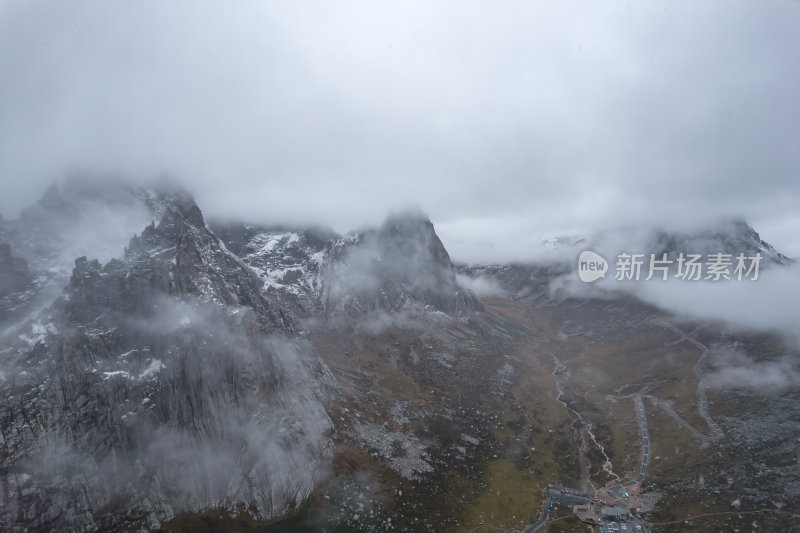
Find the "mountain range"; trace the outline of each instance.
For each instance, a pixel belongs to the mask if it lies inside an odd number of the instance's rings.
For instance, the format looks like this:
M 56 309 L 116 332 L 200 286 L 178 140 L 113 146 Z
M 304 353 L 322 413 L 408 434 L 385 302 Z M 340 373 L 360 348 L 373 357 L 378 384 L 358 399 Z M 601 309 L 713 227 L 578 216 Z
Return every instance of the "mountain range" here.
M 208 221 L 189 193 L 166 181 L 149 188 L 110 181 L 74 178 L 53 186 L 15 221 L 0 220 L 0 526 L 6 531 L 197 530 L 200 519 L 208 530 L 409 531 L 463 530 L 498 520 L 501 527 L 521 528 L 539 513 L 539 504 L 516 492 L 556 482 L 592 487 L 635 464 L 635 413 L 619 410 L 629 383 L 652 381 L 641 390 L 666 397 L 676 407 L 697 401 L 675 361 L 690 358 L 689 348 L 665 349 L 675 341 L 659 322 L 673 317 L 626 294 L 613 299 L 581 298 L 553 291 L 553 281 L 573 274 L 573 265 L 560 261 L 495 265 L 454 265 L 428 217 L 416 211 L 390 215 L 380 227 L 339 234 L 330 229 L 264 226 L 235 221 Z M 784 506 L 800 502 L 800 475 L 779 458 L 792 438 L 800 439 L 793 404 L 746 393 L 739 397 L 741 416 L 726 412 L 722 428 L 734 437 L 718 451 L 725 459 L 752 453 L 783 489 L 751 483 L 752 506 L 780 499 Z M 792 263 L 741 220 L 695 234 L 655 233 L 647 251 L 671 253 L 686 247 L 706 251 L 763 253 L 771 269 Z M 716 324 L 693 325 L 693 338 L 726 353 L 734 348 L 752 360 L 796 366 L 796 352 L 771 333 L 739 334 Z M 650 366 L 625 377 L 602 401 L 577 385 L 586 353 L 607 357 L 609 344 L 652 358 Z M 716 490 L 745 495 L 744 488 L 728 480 L 737 468 L 703 452 L 690 456 Z M 691 475 L 655 469 L 653 492 L 668 502 Z M 781 417 L 782 434 L 764 434 L 753 444 L 750 424 L 765 408 Z M 496 291 L 479 296 L 471 290 L 477 280 L 489 281 Z M 606 401 L 615 420 L 628 415 L 633 420 L 619 426 L 602 418 Z M 679 516 L 679 505 L 672 501 L 663 516 Z M 789 382 L 786 399 L 798 396 L 798 384 Z

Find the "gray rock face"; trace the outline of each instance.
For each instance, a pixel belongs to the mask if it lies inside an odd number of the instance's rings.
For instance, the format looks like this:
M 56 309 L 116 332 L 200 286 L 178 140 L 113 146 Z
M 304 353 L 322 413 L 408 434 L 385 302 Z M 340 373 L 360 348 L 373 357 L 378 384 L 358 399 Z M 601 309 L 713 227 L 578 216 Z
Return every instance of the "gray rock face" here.
M 0 297 L 4 297 L 12 293 L 23 291 L 32 283 L 33 277 L 25 260 L 13 256 L 10 245 L 6 244 L 0 244 Z
M 320 315 L 322 308 L 321 294 L 323 290 L 327 263 L 332 251 L 336 248 L 339 236 L 331 230 L 316 228 L 298 228 L 262 227 L 239 224 L 220 224 L 211 226 L 230 251 L 240 257 L 258 277 L 263 285 L 263 291 L 280 303 L 281 307 L 300 317 L 306 318 Z
M 39 287 L 25 260 L 12 255 L 11 247 L 7 244 L 0 244 L 0 324 L 4 324 L 10 321 L 15 317 L 24 314 L 26 305 L 37 291 Z
M 455 316 L 481 309 L 482 305 L 472 293 L 458 285 L 450 258 L 429 220 L 420 214 L 405 214 L 391 217 L 378 229 L 340 235 L 322 229 L 291 230 L 245 226 L 219 226 L 214 228 L 230 250 L 237 254 L 263 281 L 265 291 L 301 317 L 342 316 L 354 318 L 373 312 L 397 312 L 412 308 L 442 312 Z
M 198 207 L 185 198 L 167 207 L 160 223 L 132 239 L 123 257 L 106 263 L 79 257 L 64 296 L 26 327 L 22 336 L 5 339 L 0 375 L 0 529 L 11 531 L 36 530 L 80 531 L 153 527 L 181 512 L 218 508 L 246 512 L 262 520 L 277 516 L 303 501 L 313 488 L 318 467 L 329 460 L 331 423 L 324 409 L 334 382 L 329 372 L 307 345 L 292 336 L 292 320 L 269 299 L 256 275 L 225 248 L 206 227 Z
M 148 189 L 131 186 L 119 181 L 74 177 L 52 185 L 38 202 L 24 210 L 17 220 L 0 221 L 0 242 L 9 243 L 14 255 L 26 261 L 34 282 L 4 304 L 0 302 L 0 331 L 29 319 L 53 303 L 69 280 L 75 258 L 82 256 L 97 258 L 104 262 L 121 255 L 132 235 L 154 220 L 159 220 L 167 207 L 188 198 L 186 193 L 165 183 L 159 183 Z
M 326 308 L 329 313 L 344 311 L 348 313 L 362 313 L 376 310 L 399 311 L 412 307 L 423 307 L 455 316 L 481 309 L 482 305 L 476 297 L 457 283 L 455 271 L 448 254 L 428 219 L 418 214 L 391 216 L 377 231 L 364 232 L 338 253 L 331 264 L 326 293 Z

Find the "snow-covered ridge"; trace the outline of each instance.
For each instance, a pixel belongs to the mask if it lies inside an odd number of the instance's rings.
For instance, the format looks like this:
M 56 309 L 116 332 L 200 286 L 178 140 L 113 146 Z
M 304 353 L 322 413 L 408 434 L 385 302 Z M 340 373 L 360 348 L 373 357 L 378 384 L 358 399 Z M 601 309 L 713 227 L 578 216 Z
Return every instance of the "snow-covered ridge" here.
M 424 216 L 394 216 L 389 218 L 382 227 L 339 235 L 329 230 L 272 228 L 235 224 L 212 224 L 212 229 L 225 243 L 262 281 L 264 290 L 300 316 L 341 315 L 356 316 L 378 309 L 393 311 L 417 308 L 458 314 L 480 307 L 473 295 L 457 284 L 452 264 L 431 223 Z
M 243 256 L 242 260 L 263 280 L 265 289 L 272 287 L 283 289 L 299 296 L 317 293 L 322 289 L 322 272 L 327 254 L 326 248 L 319 249 L 311 245 L 302 234 L 295 232 L 266 231 L 256 234 L 248 245 L 253 251 Z

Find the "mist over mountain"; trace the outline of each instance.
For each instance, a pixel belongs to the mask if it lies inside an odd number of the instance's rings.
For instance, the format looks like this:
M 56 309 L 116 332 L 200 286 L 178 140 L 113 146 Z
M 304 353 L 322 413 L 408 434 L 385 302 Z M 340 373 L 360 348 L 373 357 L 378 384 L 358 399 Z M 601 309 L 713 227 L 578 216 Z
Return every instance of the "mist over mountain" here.
M 0 525 L 10 531 L 153 530 L 214 511 L 226 521 L 241 516 L 259 523 L 290 516 L 324 491 L 330 502 L 315 514 L 313 530 L 343 523 L 362 530 L 374 528 L 409 530 L 418 518 L 398 492 L 410 491 L 412 501 L 426 502 L 456 458 L 474 453 L 471 469 L 501 449 L 512 458 L 523 452 L 494 435 L 498 428 L 481 405 L 503 412 L 518 379 L 537 374 L 512 351 L 521 338 L 540 338 L 502 313 L 520 304 L 563 321 L 559 335 L 603 338 L 621 330 L 643 335 L 659 317 L 719 320 L 758 334 L 781 329 L 782 324 L 755 318 L 744 324 L 690 301 L 684 313 L 645 289 L 582 287 L 564 248 L 604 246 L 618 238 L 610 235 L 558 241 L 547 262 L 455 266 L 429 218 L 416 210 L 391 213 L 380 226 L 342 234 L 323 227 L 266 226 L 206 219 L 188 191 L 165 181 L 150 189 L 118 182 L 71 179 L 53 186 L 16 220 L 3 221 L 0 246 L 0 355 L 0 488 Z M 765 277 L 747 286 L 754 293 L 796 267 L 743 222 L 737 221 L 692 234 L 669 234 L 654 229 L 640 250 L 671 255 L 680 250 L 763 253 Z M 771 384 L 783 392 L 796 390 L 796 358 L 787 353 L 766 364 L 737 347 L 737 357 L 715 356 L 708 386 L 721 391 L 740 379 L 752 384 L 735 390 L 748 391 Z M 396 486 L 394 496 L 369 496 L 362 473 L 373 467 L 341 461 L 363 453 L 388 469 L 381 486 Z M 424 523 L 435 530 L 455 525 L 465 510 L 454 502 L 425 517 Z M 349 510 L 357 502 L 338 493 L 341 484 L 356 483 L 360 504 L 374 506 L 371 516 Z M 449 430 L 433 421 L 460 412 Z M 484 476 L 469 469 L 467 486 Z M 483 379 L 486 391 L 469 397 Z
M 266 296 L 257 277 L 222 245 L 206 227 L 201 212 L 188 195 L 178 192 L 159 201 L 160 221 L 141 228 L 141 234 L 131 238 L 123 254 L 103 264 L 96 259 L 77 258 L 63 296 L 4 336 L 8 347 L 2 362 L 5 461 L 15 467 L 4 478 L 4 528 L 28 527 L 80 531 L 121 527 L 125 524 L 154 527 L 181 512 L 203 510 L 224 503 L 232 509 L 243 507 L 264 520 L 279 515 L 307 496 L 314 485 L 315 465 L 331 454 L 325 438 L 332 428 L 323 406 L 330 377 L 325 367 L 304 344 L 292 340 L 293 321 Z M 151 206 L 154 193 L 139 191 L 127 198 Z M 22 234 L 35 214 L 31 210 L 20 220 L 16 235 Z M 135 209 L 141 205 L 118 204 L 116 195 L 105 206 Z M 90 237 L 116 237 L 97 226 Z M 58 202 L 59 213 L 76 204 Z M 41 207 L 53 207 L 51 191 Z M 79 200 L 98 201 L 94 194 Z
M 279 516 L 306 500 L 331 459 L 330 436 L 334 426 L 326 412 L 336 382 L 311 345 L 297 335 L 303 319 L 340 316 L 353 321 L 379 309 L 390 314 L 415 308 L 458 315 L 482 308 L 476 298 L 457 285 L 452 265 L 430 222 L 421 215 L 396 215 L 380 228 L 342 237 L 326 230 L 282 231 L 232 225 L 219 228 L 227 244 L 211 232 L 194 200 L 184 190 L 149 190 L 118 184 L 71 180 L 50 188 L 40 202 L 23 212 L 19 220 L 4 223 L 4 237 L 14 243 L 1 246 L 4 348 L 0 363 L 3 394 L 3 527 L 80 531 L 124 527 L 155 527 L 179 514 L 223 506 L 265 520 Z M 41 308 L 27 304 L 45 297 L 44 287 L 62 284 L 63 292 Z M 63 278 L 66 257 L 88 250 L 96 252 L 74 258 L 70 277 Z M 130 230 L 126 246 L 120 237 Z M 10 253 L 17 248 L 25 260 Z

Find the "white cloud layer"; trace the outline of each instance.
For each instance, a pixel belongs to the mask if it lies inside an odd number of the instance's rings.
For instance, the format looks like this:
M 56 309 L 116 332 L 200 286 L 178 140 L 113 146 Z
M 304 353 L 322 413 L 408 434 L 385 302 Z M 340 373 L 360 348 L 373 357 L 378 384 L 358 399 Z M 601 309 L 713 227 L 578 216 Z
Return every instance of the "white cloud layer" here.
M 800 161 L 796 156 L 797 125 L 800 121 L 800 4 L 787 0 L 674 0 L 642 3 L 584 2 L 334 2 L 89 1 L 77 3 L 11 0 L 0 3 L 0 211 L 9 217 L 34 200 L 51 180 L 70 172 L 104 172 L 146 177 L 166 172 L 186 181 L 210 216 L 238 215 L 252 220 L 325 223 L 341 229 L 378 221 L 389 209 L 415 202 L 432 217 L 455 259 L 500 260 L 528 255 L 529 243 L 554 234 L 587 232 L 604 226 L 679 219 L 699 222 L 718 215 L 743 215 L 779 248 L 800 254 L 795 213 L 800 202 Z
M 644 276 L 638 281 L 629 280 L 619 281 L 614 279 L 615 272 L 613 264 L 606 279 L 593 284 L 586 284 L 579 281 L 576 273 L 572 272 L 556 279 L 550 289 L 569 295 L 609 298 L 622 292 L 629 293 L 645 302 L 672 313 L 677 317 L 721 322 L 740 330 L 752 332 L 776 332 L 793 345 L 800 346 L 800 333 L 797 328 L 797 319 L 800 315 L 800 264 L 795 263 L 789 266 L 773 266 L 761 270 L 756 281 L 750 279 L 723 281 L 695 281 L 671 279 L 664 281 L 656 278 L 646 281 Z

